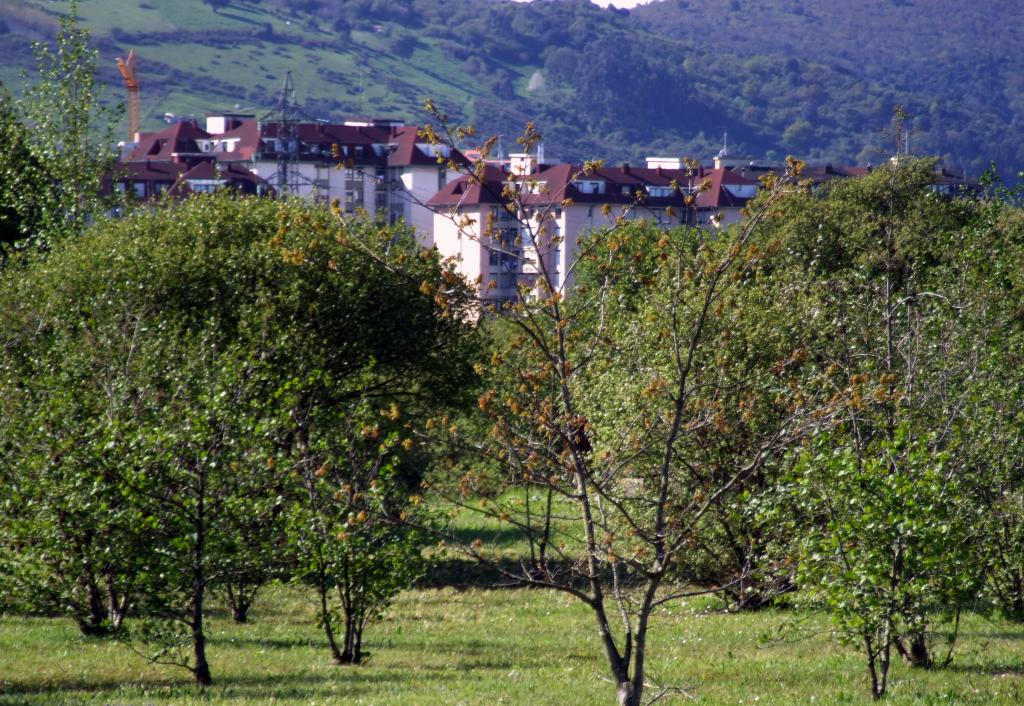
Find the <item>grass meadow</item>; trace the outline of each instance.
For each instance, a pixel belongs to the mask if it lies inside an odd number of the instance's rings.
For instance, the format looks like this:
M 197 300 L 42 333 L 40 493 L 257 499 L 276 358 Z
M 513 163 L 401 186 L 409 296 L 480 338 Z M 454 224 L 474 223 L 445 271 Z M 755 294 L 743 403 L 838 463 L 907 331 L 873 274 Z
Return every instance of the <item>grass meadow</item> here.
M 368 629 L 370 660 L 358 668 L 333 666 L 315 621 L 312 594 L 293 586 L 273 586 L 258 601 L 249 624 L 235 625 L 225 612 L 213 612 L 208 650 L 216 685 L 202 692 L 191 684 L 190 675 L 181 669 L 152 665 L 120 644 L 81 637 L 69 619 L 0 617 L 0 704 L 105 704 L 124 706 L 167 704 L 614 704 L 596 634 L 586 609 L 567 596 L 526 589 L 416 589 L 401 594 L 384 620 Z M 751 614 L 727 614 L 717 611 L 713 601 L 700 599 L 670 605 L 657 616 L 651 640 L 651 671 L 658 682 L 684 687 L 689 695 L 676 701 L 717 704 L 869 704 L 862 660 L 853 649 L 835 645 L 823 615 L 775 609 Z M 968 615 L 954 664 L 945 670 L 919 671 L 895 666 L 889 702 L 900 704 L 1024 704 L 1024 630 L 999 621 Z

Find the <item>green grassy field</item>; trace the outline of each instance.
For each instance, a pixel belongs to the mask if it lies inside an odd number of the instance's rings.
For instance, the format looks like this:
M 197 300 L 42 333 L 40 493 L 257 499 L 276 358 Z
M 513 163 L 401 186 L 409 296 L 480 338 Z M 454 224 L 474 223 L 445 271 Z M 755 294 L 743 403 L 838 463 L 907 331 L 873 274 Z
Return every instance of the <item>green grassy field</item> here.
M 615 701 L 589 610 L 570 597 L 541 590 L 422 588 L 401 593 L 384 620 L 367 629 L 369 662 L 356 668 L 332 665 L 321 631 L 316 627 L 313 593 L 288 585 L 269 588 L 253 608 L 249 625 L 233 624 L 225 611 L 213 610 L 208 653 L 216 685 L 204 692 L 193 686 L 185 670 L 150 664 L 121 645 L 81 637 L 70 620 L 0 616 L 0 706 L 19 704 L 296 704 L 607 704 Z M 793 610 L 774 610 L 743 614 L 720 613 L 714 599 L 701 597 L 666 606 L 653 620 L 649 669 L 658 683 L 683 687 L 698 704 L 869 704 L 866 674 L 859 652 L 835 643 L 826 616 Z M 896 704 L 1018 704 L 1024 702 L 1024 627 L 972 614 L 966 618 L 952 667 L 928 672 L 894 666 L 889 701 Z M 483 540 L 492 558 L 513 560 L 529 551 L 525 539 L 510 526 L 465 510 L 453 517 L 452 530 L 461 541 Z M 450 551 L 444 551 L 430 584 L 486 585 L 490 578 Z
M 437 43 L 422 35 L 410 57 L 396 56 L 389 48 L 394 38 L 410 31 L 389 25 L 387 34 L 358 29 L 343 37 L 321 21 L 261 6 L 237 3 L 218 13 L 200 0 L 152 0 L 143 3 L 102 0 L 79 0 L 80 23 L 89 29 L 98 48 L 99 79 L 105 86 L 104 100 L 113 104 L 125 99 L 114 61 L 132 47 L 136 48 L 142 90 L 140 103 L 143 130 L 162 129 L 161 117 L 165 112 L 201 117 L 210 110 L 240 109 L 262 115 L 273 108 L 286 73 L 292 71 L 299 102 L 344 115 L 367 114 L 417 121 L 425 118 L 423 103 L 428 97 L 473 119 L 473 96 L 479 77 L 467 73 L 460 63 L 444 56 Z M 22 88 L 21 70 L 33 71 L 31 40 L 51 40 L 58 14 L 67 11 L 67 0 L 34 0 L 21 11 L 50 24 L 46 34 L 40 24 L 39 36 L 0 35 L 0 51 L 7 60 L 0 67 L 0 82 L 17 95 Z M 203 38 L 190 40 L 194 31 L 236 33 L 238 40 L 211 45 Z M 525 93 L 526 80 L 537 67 L 532 65 L 509 65 L 519 91 Z M 249 36 L 269 26 L 273 36 Z
M 254 609 L 251 624 L 235 625 L 223 614 L 213 615 L 209 652 L 216 685 L 201 693 L 183 670 L 150 665 L 120 645 L 81 638 L 69 620 L 7 616 L 0 619 L 0 704 L 471 704 L 606 704 L 614 701 L 588 611 L 568 597 L 532 590 L 413 590 L 402 594 L 384 621 L 368 630 L 370 660 L 361 667 L 332 666 L 313 617 L 312 595 L 292 587 L 274 587 Z M 822 616 L 779 611 L 732 615 L 710 611 L 708 601 L 672 605 L 657 616 L 652 637 L 652 673 L 660 682 L 686 687 L 698 704 L 869 704 L 863 667 L 855 650 L 835 646 Z M 1024 629 L 970 615 L 952 668 L 927 672 L 895 667 L 889 702 L 901 704 L 1020 704 L 1024 699 Z

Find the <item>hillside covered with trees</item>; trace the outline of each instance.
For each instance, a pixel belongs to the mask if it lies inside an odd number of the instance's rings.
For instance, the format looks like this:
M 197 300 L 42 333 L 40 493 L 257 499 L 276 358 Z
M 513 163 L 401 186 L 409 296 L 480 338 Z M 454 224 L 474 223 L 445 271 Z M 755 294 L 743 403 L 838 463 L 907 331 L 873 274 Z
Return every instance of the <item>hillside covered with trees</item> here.
M 1024 8 L 1009 0 L 995 0 L 968 6 L 948 0 L 924 3 L 901 0 L 871 0 L 854 4 L 833 0 L 659 0 L 631 11 L 602 8 L 582 0 L 521 3 L 504 0 L 469 0 L 455 5 L 434 0 L 395 3 L 378 0 L 140 0 L 126 3 L 81 2 L 80 12 L 100 49 L 102 73 L 111 102 L 122 96 L 114 59 L 134 46 L 140 55 L 144 124 L 153 127 L 165 111 L 181 115 L 235 107 L 259 114 L 270 110 L 286 71 L 293 71 L 301 99 L 316 117 L 365 114 L 421 119 L 423 99 L 431 97 L 455 118 L 474 122 L 483 132 L 515 136 L 528 118 L 537 121 L 546 135 L 548 154 L 561 159 L 639 160 L 652 153 L 706 156 L 717 152 L 727 131 L 732 152 L 776 160 L 792 152 L 812 160 L 879 163 L 892 149 L 881 133 L 896 103 L 904 105 L 911 117 L 911 151 L 940 157 L 950 166 L 976 176 L 994 160 L 1008 177 L 1024 166 L 1024 74 L 1008 58 L 1019 54 L 1021 38 L 1011 30 L 1020 24 Z M 0 3 L 0 50 L 9 61 L 0 78 L 10 86 L 32 59 L 28 40 L 49 37 L 66 3 L 56 0 Z

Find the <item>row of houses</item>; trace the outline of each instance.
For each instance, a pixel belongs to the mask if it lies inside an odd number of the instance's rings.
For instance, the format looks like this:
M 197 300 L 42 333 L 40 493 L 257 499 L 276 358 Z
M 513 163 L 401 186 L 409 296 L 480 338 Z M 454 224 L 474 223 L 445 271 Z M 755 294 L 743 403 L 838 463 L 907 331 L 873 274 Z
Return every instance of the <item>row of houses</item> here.
M 160 131 L 140 134 L 126 150 L 114 186 L 144 200 L 167 194 L 174 198 L 230 187 L 246 194 L 271 195 L 284 192 L 337 205 L 348 214 L 362 210 L 411 225 L 420 243 L 455 258 L 467 279 L 477 282 L 482 300 L 501 305 L 518 298 L 522 286 L 532 287 L 542 272 L 557 291 L 572 287 L 572 261 L 581 239 L 591 231 L 618 221 L 642 218 L 666 228 L 683 224 L 718 229 L 740 220 L 745 206 L 758 194 L 760 176 L 773 168 L 749 159 L 734 159 L 723 150 L 707 167 L 677 158 L 649 158 L 644 165 L 588 168 L 566 163 L 547 164 L 535 154 L 518 154 L 488 162 L 469 176 L 470 158 L 443 145 L 432 144 L 420 136 L 419 128 L 399 121 L 360 119 L 336 123 L 263 121 L 251 115 L 218 113 L 208 115 L 203 128 L 194 120 L 179 121 Z M 818 182 L 867 174 L 871 167 L 809 167 L 804 175 Z M 943 171 L 938 180 L 940 187 L 953 188 L 960 180 Z
M 180 120 L 157 132 L 138 134 L 135 143 L 127 146 L 116 174 L 115 188 L 130 192 L 140 199 L 150 199 L 168 192 L 175 197 L 230 187 L 247 194 L 272 195 L 284 192 L 328 203 L 337 202 L 348 213 L 363 209 L 372 213 L 384 213 L 393 222 L 403 220 L 420 232 L 429 233 L 433 227 L 433 215 L 424 205 L 449 179 L 448 150 L 420 139 L 417 127 L 390 120 L 351 120 L 336 124 L 313 122 L 284 123 L 258 120 L 252 115 L 221 113 L 207 115 L 204 127 L 195 120 Z M 466 163 L 460 155 L 454 155 L 456 165 Z

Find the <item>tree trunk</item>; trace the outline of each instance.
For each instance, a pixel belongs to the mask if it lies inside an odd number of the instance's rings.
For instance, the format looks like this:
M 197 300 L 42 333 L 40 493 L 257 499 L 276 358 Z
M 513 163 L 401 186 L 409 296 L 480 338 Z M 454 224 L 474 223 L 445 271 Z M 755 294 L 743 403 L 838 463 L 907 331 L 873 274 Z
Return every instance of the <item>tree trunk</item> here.
M 212 684 L 212 678 L 205 652 L 205 639 L 203 619 L 203 608 L 205 589 L 205 580 L 201 564 L 195 570 L 194 576 L 192 621 L 191 621 L 194 657 L 195 665 L 194 672 L 197 683 L 204 687 Z
M 127 601 L 123 600 L 122 601 L 114 602 L 110 609 L 109 620 L 110 627 L 112 632 L 116 632 L 120 630 L 127 612 Z
M 1012 576 L 1010 594 L 1003 602 L 1003 608 L 1007 618 L 1014 622 L 1024 622 L 1024 574 L 1020 571 L 1012 571 Z
M 107 578 L 108 616 L 111 629 L 114 632 L 119 631 L 122 625 L 127 612 L 129 602 L 128 597 L 129 591 L 126 589 L 124 594 L 119 596 L 116 587 L 116 578 L 113 571 L 108 571 Z
M 250 605 L 246 602 L 236 602 L 235 605 L 231 606 L 232 617 L 234 622 L 239 623 L 247 623 L 247 613 L 250 607 Z
M 109 634 L 108 614 L 99 588 L 94 580 L 90 577 L 81 579 L 88 594 L 88 614 L 79 616 L 78 626 L 81 633 L 86 636 L 93 637 L 102 637 Z
M 361 625 L 357 627 L 354 647 L 355 663 L 361 663 L 362 659 L 362 642 L 363 626 Z
M 194 672 L 197 683 L 204 687 L 212 685 L 213 681 L 208 662 L 205 653 L 205 637 L 203 631 L 202 620 L 200 617 L 198 625 L 193 627 L 193 637 L 195 664 Z
M 347 607 L 345 608 L 344 643 L 344 650 L 342 656 L 345 664 L 358 664 L 362 662 L 361 643 L 361 629 L 359 617 L 355 611 Z
M 877 687 L 877 695 L 872 695 L 876 700 L 881 699 L 885 694 L 887 690 L 887 678 L 891 662 L 892 638 L 892 626 L 887 622 L 886 626 L 883 633 L 881 654 L 879 662 L 879 679 Z
M 350 567 L 347 563 L 344 578 L 344 583 L 338 587 L 339 598 L 344 614 L 344 648 L 342 656 L 345 664 L 358 664 L 362 661 L 361 644 L 362 616 L 363 612 L 359 606 L 359 596 L 352 590 L 353 578 L 350 572 Z
M 197 683 L 204 687 L 212 685 L 213 682 L 205 652 L 205 639 L 203 619 L 203 613 L 205 593 L 205 504 L 206 476 L 204 470 L 198 470 L 199 486 L 196 499 L 195 514 L 193 519 L 196 539 L 193 561 L 193 579 L 192 618 L 191 622 L 195 665 L 194 672 Z
M 911 639 L 910 644 L 910 662 L 912 666 L 919 667 L 930 668 L 933 663 L 931 655 L 928 648 L 926 636 L 923 631 L 915 634 Z
M 880 687 L 880 683 L 876 661 L 876 657 L 872 640 L 868 635 L 864 636 L 865 651 L 868 662 L 868 672 L 871 683 L 871 694 L 873 700 L 879 700 L 882 694 Z
M 260 588 L 259 584 L 248 584 L 241 578 L 236 585 L 229 580 L 226 584 L 226 593 L 228 605 L 235 623 L 246 623 L 248 611 L 251 607 Z
M 619 706 L 640 706 L 641 700 L 641 694 L 636 692 L 632 681 L 627 680 L 617 685 L 617 701 Z
M 345 663 L 343 656 L 338 646 L 331 623 L 327 599 L 327 589 L 322 578 L 318 583 L 317 587 L 320 600 L 320 617 L 327 639 L 331 653 L 333 662 L 340 665 Z
M 927 638 L 923 630 L 912 634 L 909 640 L 909 650 L 902 640 L 896 641 L 896 648 L 905 663 L 912 667 L 919 668 L 929 668 L 933 666 L 933 661 L 927 645 Z

